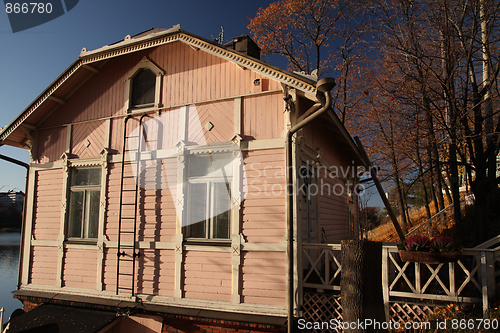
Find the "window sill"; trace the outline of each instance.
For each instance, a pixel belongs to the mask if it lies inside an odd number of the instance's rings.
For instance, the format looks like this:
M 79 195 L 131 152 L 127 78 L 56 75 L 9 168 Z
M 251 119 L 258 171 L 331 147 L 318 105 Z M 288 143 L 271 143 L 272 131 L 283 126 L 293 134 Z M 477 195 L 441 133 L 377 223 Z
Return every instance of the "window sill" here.
M 97 239 L 81 239 L 69 238 L 64 241 L 65 244 L 69 244 L 86 245 L 97 245 Z
M 230 247 L 231 245 L 231 240 L 221 240 L 201 239 L 186 239 L 188 240 L 184 240 L 183 245 L 191 245 L 212 246 L 219 246 Z
M 130 107 L 127 110 L 127 114 L 135 114 L 153 111 L 157 111 L 159 108 L 157 105 L 153 104 L 145 104 L 145 105 Z

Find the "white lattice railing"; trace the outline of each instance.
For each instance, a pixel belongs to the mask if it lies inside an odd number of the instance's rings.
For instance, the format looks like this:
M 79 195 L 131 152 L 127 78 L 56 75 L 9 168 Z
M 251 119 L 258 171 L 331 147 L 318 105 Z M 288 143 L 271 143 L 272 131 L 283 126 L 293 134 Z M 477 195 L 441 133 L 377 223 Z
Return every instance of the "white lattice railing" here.
M 401 262 L 396 245 L 387 243 L 383 248 L 383 274 L 382 278 L 384 299 L 388 310 L 391 302 L 404 299 L 417 301 L 426 300 L 453 302 L 482 303 L 484 312 L 488 311 L 488 300 L 494 296 L 496 290 L 500 285 L 497 281 L 500 274 L 500 246 L 493 249 L 465 249 L 457 262 L 434 264 Z M 317 291 L 322 292 L 327 290 L 334 291 L 340 291 L 341 259 L 341 249 L 340 244 L 302 244 L 301 253 L 302 266 L 303 270 L 299 272 L 300 290 Z
M 340 244 L 302 244 L 302 267 L 304 268 L 301 274 L 302 287 L 307 288 L 313 288 L 327 290 L 335 290 L 340 291 L 340 283 L 341 263 L 340 265 L 341 248 Z
M 383 269 L 383 289 L 386 302 L 395 297 L 409 299 L 446 301 L 451 302 L 482 303 L 484 313 L 488 312 L 488 300 L 493 297 L 498 286 L 497 280 L 500 270 L 498 266 L 500 247 L 493 249 L 465 249 L 457 262 L 434 264 L 401 262 L 397 253 L 397 247 L 393 246 L 384 246 L 383 253 L 383 265 L 387 268 Z

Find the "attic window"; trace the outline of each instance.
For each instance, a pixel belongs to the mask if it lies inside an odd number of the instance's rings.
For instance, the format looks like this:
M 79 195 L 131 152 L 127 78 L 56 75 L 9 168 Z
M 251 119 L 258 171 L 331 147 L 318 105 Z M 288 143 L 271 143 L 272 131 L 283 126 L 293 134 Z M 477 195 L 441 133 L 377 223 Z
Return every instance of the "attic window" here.
M 151 106 L 154 105 L 155 99 L 155 92 L 156 76 L 151 70 L 147 69 L 140 69 L 136 75 L 132 78 L 131 89 L 131 107 Z
M 127 112 L 132 112 L 136 109 L 140 109 L 140 111 L 144 111 L 144 109 L 152 109 L 160 107 L 160 97 L 162 78 L 164 72 L 155 64 L 147 58 L 145 56 L 129 73 L 127 77 L 128 82 L 126 86 L 127 90 L 126 94 L 127 98 Z

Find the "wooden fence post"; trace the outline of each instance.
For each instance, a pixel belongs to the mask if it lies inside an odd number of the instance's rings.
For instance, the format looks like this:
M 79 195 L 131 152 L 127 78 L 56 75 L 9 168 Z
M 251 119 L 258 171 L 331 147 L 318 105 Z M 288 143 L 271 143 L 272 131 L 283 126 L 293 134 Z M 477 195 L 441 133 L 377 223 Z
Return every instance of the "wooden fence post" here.
M 383 246 L 382 253 L 382 287 L 384 307 L 385 319 L 388 323 L 390 320 L 390 303 L 389 294 L 390 290 L 389 289 L 390 283 L 389 270 L 389 266 L 390 262 L 389 255 L 390 255 L 389 248 Z
M 481 278 L 482 294 L 483 316 L 485 318 L 489 318 L 488 310 L 489 306 L 488 301 L 488 293 L 487 272 L 487 264 L 486 255 L 485 251 L 481 251 Z

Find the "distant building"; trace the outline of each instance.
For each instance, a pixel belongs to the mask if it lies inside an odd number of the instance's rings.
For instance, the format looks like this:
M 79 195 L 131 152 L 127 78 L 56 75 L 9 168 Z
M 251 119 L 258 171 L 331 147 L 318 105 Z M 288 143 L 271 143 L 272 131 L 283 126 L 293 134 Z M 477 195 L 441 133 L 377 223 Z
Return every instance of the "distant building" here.
M 20 191 L 18 192 L 11 191 L 7 192 L 0 192 L 0 206 L 4 206 L 7 207 L 11 206 L 15 206 L 16 210 L 20 212 L 22 212 L 24 203 L 24 193 Z

